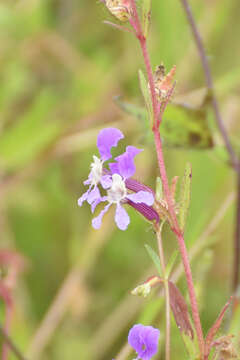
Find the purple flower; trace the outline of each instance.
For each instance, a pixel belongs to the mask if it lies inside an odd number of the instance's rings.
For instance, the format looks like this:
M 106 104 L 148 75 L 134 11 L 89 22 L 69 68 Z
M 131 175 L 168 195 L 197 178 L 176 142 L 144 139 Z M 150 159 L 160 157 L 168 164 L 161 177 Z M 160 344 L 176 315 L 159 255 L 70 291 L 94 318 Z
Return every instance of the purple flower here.
M 92 212 L 94 212 L 97 205 L 102 202 L 107 202 L 103 210 L 92 220 L 92 224 L 95 229 L 99 229 L 101 225 L 104 214 L 107 212 L 111 205 L 116 204 L 115 221 L 119 229 L 124 230 L 128 227 L 130 220 L 126 211 L 122 205 L 129 204 L 144 215 L 150 221 L 154 220 L 159 221 L 159 217 L 155 210 L 151 207 L 154 202 L 154 193 L 151 189 L 135 180 L 130 179 L 134 174 L 136 170 L 134 162 L 134 157 L 142 151 L 133 146 L 127 146 L 126 151 L 122 154 L 116 157 L 114 162 L 109 163 L 109 170 L 103 167 L 103 163 L 111 158 L 111 148 L 117 145 L 119 140 L 123 138 L 123 134 L 118 129 L 110 128 L 101 130 L 98 136 L 97 144 L 101 158 L 93 157 L 94 161 L 91 165 L 91 170 L 88 178 L 83 184 L 89 185 L 89 189 L 82 195 L 78 201 L 80 207 L 85 200 L 91 205 Z M 98 187 L 99 183 L 106 192 L 106 196 L 102 196 Z
M 134 174 L 136 169 L 134 163 L 134 157 L 143 150 L 138 149 L 133 146 L 128 146 L 125 153 L 115 158 L 116 163 L 110 163 L 109 166 L 112 174 L 111 181 L 111 185 L 107 192 L 107 196 L 102 197 L 99 201 L 103 202 L 107 201 L 108 203 L 98 216 L 92 220 L 92 224 L 95 229 L 99 229 L 100 228 L 103 216 L 108 210 L 112 204 L 116 204 L 115 221 L 119 229 L 126 230 L 130 222 L 129 216 L 125 210 L 122 205 L 128 201 L 138 204 L 139 203 L 143 203 L 149 206 L 153 205 L 154 201 L 154 197 L 152 193 L 148 191 L 143 191 L 141 190 L 135 193 L 130 194 L 128 193 L 125 181 Z
M 158 343 L 160 334 L 159 330 L 151 326 L 145 326 L 141 324 L 137 324 L 132 327 L 129 332 L 128 337 L 128 342 L 134 349 L 137 353 L 139 359 L 145 360 L 149 360 L 157 353 L 158 349 Z
M 86 201 L 95 208 L 98 200 L 101 196 L 98 187 L 99 182 L 103 188 L 107 188 L 110 176 L 108 175 L 104 175 L 103 168 L 103 163 L 108 160 L 112 157 L 111 152 L 111 148 L 117 146 L 119 140 L 124 137 L 120 130 L 113 128 L 108 128 L 100 131 L 97 140 L 97 145 L 100 155 L 100 159 L 93 155 L 93 161 L 90 166 L 91 170 L 89 174 L 88 179 L 84 181 L 84 185 L 89 185 L 88 190 L 79 198 L 78 203 L 79 206 L 82 206 L 83 202 Z

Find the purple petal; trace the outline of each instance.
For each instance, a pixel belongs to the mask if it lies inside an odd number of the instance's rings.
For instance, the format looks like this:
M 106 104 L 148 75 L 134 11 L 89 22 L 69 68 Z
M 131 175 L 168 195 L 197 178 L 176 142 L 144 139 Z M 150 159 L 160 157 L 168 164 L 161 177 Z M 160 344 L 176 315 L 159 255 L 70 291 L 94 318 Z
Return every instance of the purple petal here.
M 111 158 L 112 157 L 111 152 L 111 148 L 117 146 L 119 140 L 123 138 L 124 137 L 121 131 L 115 128 L 106 128 L 102 130 L 99 133 L 97 140 L 97 146 L 102 160 L 105 161 Z
M 146 326 L 139 324 L 134 326 L 133 327 L 129 333 L 128 340 L 129 344 L 134 348 L 138 355 L 142 360 L 149 360 L 157 353 L 158 349 L 158 344 L 160 332 L 159 330 L 154 328 L 150 326 Z
M 109 167 L 111 171 L 112 174 L 116 174 L 115 173 L 119 174 L 119 170 L 118 163 L 109 163 Z
M 158 349 L 158 344 L 160 332 L 159 330 L 150 326 L 146 326 L 148 327 L 145 327 L 144 337 L 145 351 L 144 349 L 141 355 L 139 356 L 144 360 L 148 360 L 150 359 L 157 353 Z
M 103 188 L 106 189 L 110 188 L 112 184 L 112 180 L 111 175 L 103 175 L 100 182 Z
M 131 347 L 138 353 L 140 353 L 142 350 L 143 342 L 140 335 L 141 334 L 142 326 L 144 325 L 138 324 L 136 325 L 134 325 L 130 330 L 128 336 L 128 342 Z
M 126 148 L 126 152 L 116 158 L 118 166 L 117 169 L 119 174 L 125 179 L 129 178 L 130 177 L 135 173 L 136 169 L 134 162 L 134 157 L 142 151 L 141 149 L 137 149 L 137 148 L 133 146 L 129 146 Z
M 97 199 L 91 203 L 91 212 L 94 213 L 96 206 L 101 202 L 102 202 L 101 198 L 99 198 Z
M 101 227 L 103 215 L 106 213 L 111 205 L 112 204 L 107 204 L 109 205 L 106 205 L 104 209 L 101 211 L 99 215 L 92 220 L 92 225 L 94 229 L 99 229 Z
M 126 230 L 130 222 L 130 219 L 125 209 L 119 204 L 117 204 L 115 215 L 115 221 L 117 225 L 120 230 Z
M 90 205 L 95 201 L 100 198 L 101 200 L 101 195 L 99 190 L 97 186 L 96 185 L 93 189 L 93 190 L 90 191 L 88 195 L 87 200 Z
M 152 193 L 144 191 L 140 191 L 138 192 L 133 194 L 129 194 L 126 196 L 127 198 L 128 199 L 135 203 L 145 203 L 145 204 L 150 206 L 153 205 L 154 201 L 154 197 Z
M 143 203 L 135 203 L 130 200 L 127 200 L 127 203 L 134 208 L 149 221 L 156 221 L 158 224 L 160 220 L 158 214 L 154 208 Z
M 88 197 L 90 189 L 88 189 L 78 200 L 78 205 L 81 207 L 84 201 L 86 201 Z
M 82 183 L 85 185 L 90 185 L 91 183 L 90 177 Z
M 155 192 L 149 187 L 132 178 L 130 178 L 125 181 L 125 183 L 126 187 L 130 190 L 136 192 L 141 191 L 139 190 L 151 192 L 155 197 Z

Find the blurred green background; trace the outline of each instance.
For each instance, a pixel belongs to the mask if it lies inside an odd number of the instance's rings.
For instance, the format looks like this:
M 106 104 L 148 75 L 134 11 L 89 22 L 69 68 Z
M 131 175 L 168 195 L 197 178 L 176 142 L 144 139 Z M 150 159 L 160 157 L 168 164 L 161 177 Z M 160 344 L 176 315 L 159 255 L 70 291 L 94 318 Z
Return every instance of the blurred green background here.
M 78 208 L 77 200 L 84 190 L 83 182 L 87 177 L 92 155 L 97 154 L 96 137 L 99 130 L 106 126 L 117 126 L 126 134 L 122 146 L 129 144 L 145 148 L 137 159 L 137 178 L 153 187 L 158 173 L 153 142 L 144 140 L 143 123 L 121 111 L 113 101 L 114 96 L 120 95 L 128 102 L 143 105 L 137 74 L 139 68 L 144 69 L 138 45 L 134 37 L 103 24 L 103 20 L 114 21 L 102 4 L 95 1 L 82 0 L 1 0 L 0 5 L 0 232 L 1 248 L 15 249 L 26 258 L 26 270 L 18 280 L 14 294 L 14 311 L 11 336 L 29 359 L 54 360 L 101 360 L 114 358 L 126 341 L 129 328 L 137 321 L 162 328 L 162 344 L 164 340 L 164 309 L 160 308 L 162 301 L 158 296 L 144 300 L 130 296 L 130 291 L 148 274 L 156 274 L 143 244 L 155 245 L 155 238 L 150 226 L 130 208 L 131 224 L 126 232 L 122 232 L 115 227 L 112 212 L 105 217 L 101 231 L 91 229 L 91 214 L 88 205 Z M 196 18 L 206 45 L 223 117 L 235 143 L 239 145 L 240 46 L 239 0 L 191 0 Z M 149 47 L 154 67 L 163 61 L 168 70 L 176 63 L 177 97 L 192 105 L 200 105 L 203 98 L 205 83 L 199 58 L 179 0 L 153 1 L 152 22 Z M 205 150 L 164 146 L 164 150 L 169 178 L 183 175 L 186 162 L 191 162 L 193 170 L 192 196 L 185 240 L 190 250 L 231 192 L 235 189 L 234 173 L 222 160 L 217 147 Z M 210 236 L 204 238 L 205 249 L 193 260 L 193 274 L 199 299 L 205 333 L 230 295 L 232 252 L 232 241 L 234 229 L 234 199 L 230 198 L 230 205 Z M 178 359 L 180 350 L 187 357 L 179 334 L 173 322 L 172 359 Z M 176 240 L 166 227 L 164 234 L 164 244 L 168 257 L 176 247 Z M 186 295 L 186 284 L 181 280 L 180 289 Z M 215 131 L 215 140 L 221 148 L 221 139 Z M 1 302 L 1 321 L 4 317 L 4 307 Z M 211 124 L 212 114 L 208 110 L 208 120 Z

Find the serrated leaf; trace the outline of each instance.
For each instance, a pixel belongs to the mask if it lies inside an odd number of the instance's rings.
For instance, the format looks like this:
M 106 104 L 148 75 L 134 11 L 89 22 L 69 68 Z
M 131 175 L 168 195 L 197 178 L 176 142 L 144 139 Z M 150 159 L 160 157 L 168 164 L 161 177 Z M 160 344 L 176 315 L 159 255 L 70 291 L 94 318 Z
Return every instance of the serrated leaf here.
M 142 93 L 142 94 L 144 98 L 148 113 L 150 121 L 150 123 L 152 123 L 153 115 L 152 102 L 150 93 L 149 89 L 148 84 L 142 71 L 140 69 L 139 72 L 139 77 L 140 85 Z
M 179 252 L 178 250 L 175 250 L 171 256 L 166 266 L 165 275 L 167 279 L 169 277 L 176 262 Z
M 181 188 L 180 199 L 179 218 L 179 222 L 180 228 L 184 231 L 185 226 L 186 222 L 187 214 L 189 207 L 190 203 L 191 189 L 191 184 L 192 172 L 191 165 L 188 163 L 186 166 Z
M 142 17 L 143 27 L 143 31 L 145 38 L 147 38 L 150 24 L 151 16 L 151 0 L 143 0 L 142 3 Z
M 158 255 L 157 254 L 149 245 L 145 244 L 145 247 L 148 253 L 155 265 L 157 269 L 160 276 L 162 276 L 162 272 L 160 260 Z

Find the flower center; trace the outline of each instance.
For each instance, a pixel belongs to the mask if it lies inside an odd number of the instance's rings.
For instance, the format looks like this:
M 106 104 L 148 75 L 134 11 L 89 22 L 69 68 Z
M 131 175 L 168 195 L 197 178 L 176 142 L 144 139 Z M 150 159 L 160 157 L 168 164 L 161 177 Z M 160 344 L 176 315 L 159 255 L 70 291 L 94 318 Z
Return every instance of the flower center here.
M 95 156 L 93 156 L 93 161 L 90 166 L 91 168 L 91 183 L 92 185 L 96 185 L 100 182 L 102 175 L 103 170 L 102 169 L 102 164 L 103 166 L 102 160 Z
M 107 193 L 108 195 L 108 201 L 111 203 L 118 203 L 126 197 L 127 193 L 127 191 L 124 180 L 122 178 L 119 174 L 113 174 L 112 177 L 112 185 L 110 189 L 109 189 Z

